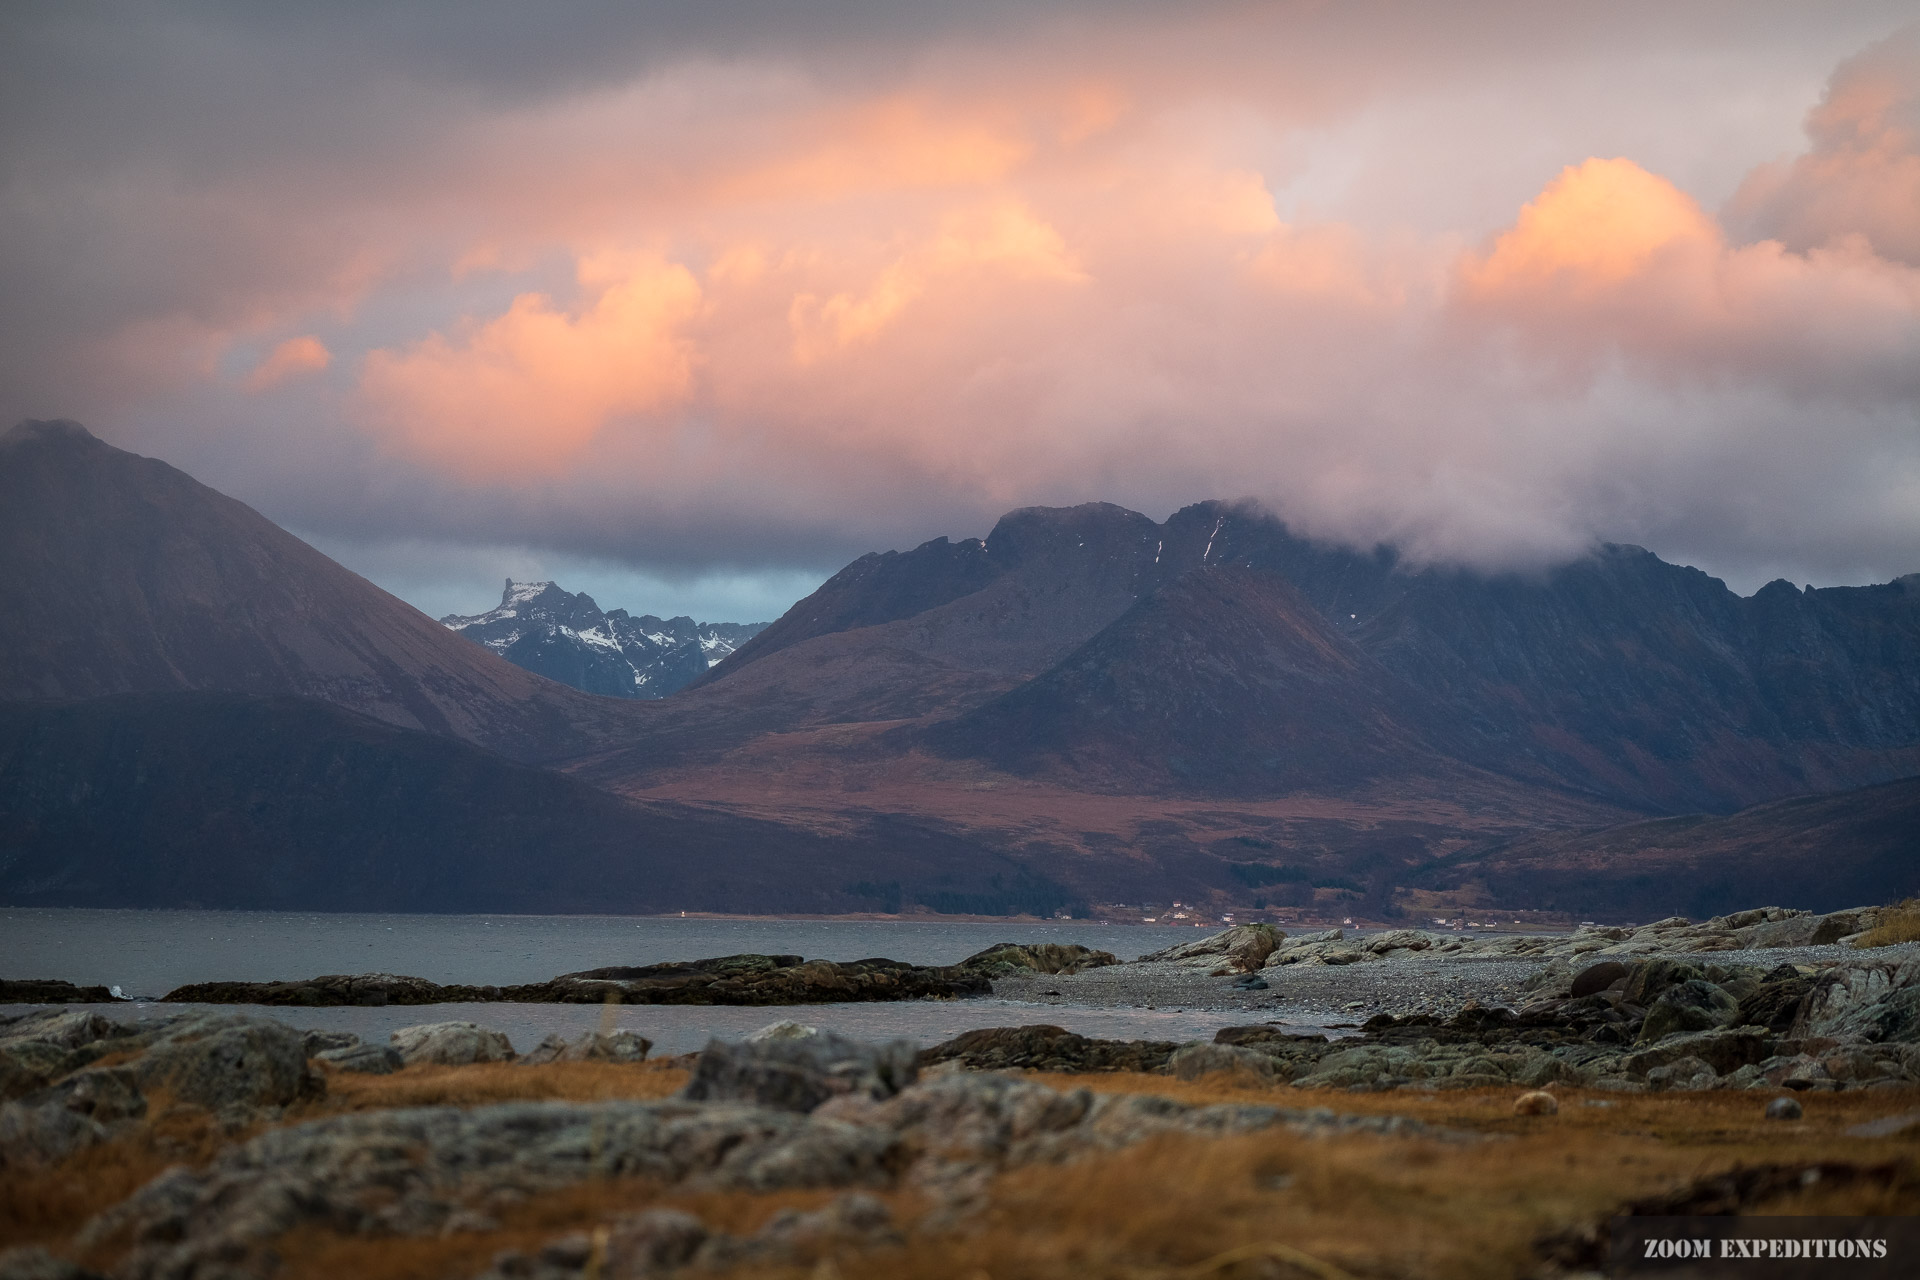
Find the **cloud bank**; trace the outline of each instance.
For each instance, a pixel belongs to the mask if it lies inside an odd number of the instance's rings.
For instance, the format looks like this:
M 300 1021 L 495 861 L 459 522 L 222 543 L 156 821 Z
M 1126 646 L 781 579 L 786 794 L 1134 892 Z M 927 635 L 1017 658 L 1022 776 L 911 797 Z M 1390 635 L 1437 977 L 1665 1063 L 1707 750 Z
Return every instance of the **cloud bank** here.
M 1409 5 L 829 6 L 803 27 L 777 5 L 724 18 L 669 4 L 616 17 L 597 5 L 535 24 L 508 6 L 333 7 L 298 16 L 223 5 L 12 11 L 1 68 L 7 158 L 0 193 L 0 414 L 83 417 L 116 442 L 167 457 L 296 527 L 348 545 L 514 545 L 666 575 L 829 570 L 859 551 L 981 531 L 1008 506 L 1109 499 L 1157 514 L 1205 497 L 1255 497 L 1310 533 L 1490 568 L 1539 566 L 1603 540 L 1636 541 L 1753 586 L 1773 575 L 1860 582 L 1920 568 L 1920 40 L 1896 5 L 1644 5 L 1608 17 L 1484 2 L 1438 14 Z

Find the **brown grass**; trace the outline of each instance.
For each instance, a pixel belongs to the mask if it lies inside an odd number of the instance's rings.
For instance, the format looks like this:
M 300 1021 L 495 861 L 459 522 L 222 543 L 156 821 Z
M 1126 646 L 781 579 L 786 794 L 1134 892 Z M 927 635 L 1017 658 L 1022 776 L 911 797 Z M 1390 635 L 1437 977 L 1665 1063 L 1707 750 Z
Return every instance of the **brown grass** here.
M 1561 1088 L 1558 1116 L 1513 1116 L 1514 1089 L 1452 1092 L 1320 1093 L 1229 1077 L 1187 1082 L 1150 1075 L 1033 1076 L 1054 1088 L 1161 1094 L 1190 1102 L 1258 1102 L 1410 1116 L 1474 1139 L 1348 1137 L 1328 1140 L 1275 1132 L 1225 1139 L 1165 1137 L 1068 1166 L 1019 1169 L 997 1180 L 982 1213 L 963 1234 L 913 1234 L 905 1248 L 840 1253 L 807 1268 L 746 1268 L 739 1276 L 853 1280 L 1047 1280 L 1064 1276 L 1132 1280 L 1245 1280 L 1249 1277 L 1416 1277 L 1446 1280 L 1526 1275 L 1538 1266 L 1533 1243 L 1544 1235 L 1596 1222 L 1625 1200 L 1666 1192 L 1739 1165 L 1826 1160 L 1905 1166 L 1895 1181 L 1814 1187 L 1756 1206 L 1761 1213 L 1920 1214 L 1920 1134 L 1875 1140 L 1849 1138 L 1844 1131 L 1863 1120 L 1920 1108 L 1920 1088 L 1801 1096 L 1806 1119 L 1791 1124 L 1763 1120 L 1764 1093 L 1608 1095 Z M 815 1208 L 833 1193 L 693 1193 L 617 1178 L 539 1196 L 498 1214 L 498 1228 L 431 1239 L 356 1239 L 309 1227 L 276 1243 L 285 1280 L 351 1275 L 376 1280 L 470 1276 L 504 1249 L 534 1250 L 550 1239 L 650 1205 L 687 1208 L 716 1229 L 744 1234 L 781 1208 Z M 309 1115 L 431 1103 L 479 1104 L 517 1098 L 659 1097 L 678 1087 L 684 1073 L 667 1067 L 554 1064 L 544 1067 L 412 1068 L 389 1077 L 332 1077 L 330 1098 L 309 1107 Z M 0 1180 L 0 1234 L 58 1244 L 90 1213 L 122 1197 L 163 1164 L 150 1144 L 121 1143 L 78 1156 L 44 1182 L 38 1200 L 15 1202 L 19 1186 Z M 907 1191 L 887 1194 L 901 1223 L 913 1223 L 927 1205 Z M 217 1143 L 204 1133 L 188 1158 L 206 1159 Z
M 462 1066 L 413 1066 L 389 1075 L 329 1072 L 327 1097 L 303 1108 L 297 1118 L 308 1119 L 324 1114 L 420 1106 L 475 1106 L 526 1100 L 600 1101 L 607 1100 L 649 1100 L 667 1097 L 684 1085 L 686 1070 L 666 1063 L 619 1064 L 592 1062 L 556 1062 L 533 1067 L 510 1063 L 493 1063 Z
M 1855 940 L 1853 945 L 1857 948 L 1875 948 L 1920 940 L 1920 899 L 1910 898 L 1892 906 L 1891 913 L 1881 924 Z
M 175 1106 L 163 1091 L 148 1094 L 149 1121 L 127 1137 L 81 1151 L 52 1169 L 33 1168 L 0 1170 L 0 1248 L 20 1244 L 56 1242 L 72 1234 L 96 1213 L 125 1198 L 168 1167 L 180 1164 L 198 1165 L 212 1159 L 224 1145 L 249 1137 L 254 1130 L 236 1136 L 220 1133 L 209 1114 L 200 1108 Z

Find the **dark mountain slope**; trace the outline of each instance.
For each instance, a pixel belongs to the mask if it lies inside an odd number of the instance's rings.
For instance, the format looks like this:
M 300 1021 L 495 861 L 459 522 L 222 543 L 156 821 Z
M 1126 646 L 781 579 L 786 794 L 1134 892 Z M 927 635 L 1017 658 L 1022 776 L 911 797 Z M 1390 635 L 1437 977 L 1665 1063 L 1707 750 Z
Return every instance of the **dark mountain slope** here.
M 907 552 L 871 553 L 856 560 L 714 668 L 704 683 L 713 683 L 804 641 L 920 617 L 987 590 L 1005 576 L 1017 575 L 1026 589 L 1020 598 L 1031 601 L 1034 592 L 1130 601 L 1140 588 L 1158 529 L 1148 518 L 1108 503 L 1089 503 L 1069 509 L 1025 508 L 1006 514 L 984 540 L 970 539 L 955 545 L 942 536 Z M 1037 648 L 1057 647 L 1062 629 L 1076 626 L 1072 619 L 1037 614 L 1030 608 L 1011 612 L 999 596 L 985 603 L 985 611 L 1000 623 L 995 638 L 1033 651 L 1035 637 L 1009 635 L 1009 622 L 1044 631 Z M 948 656 L 966 660 L 966 652 L 949 643 Z M 984 670 L 994 658 L 975 654 Z M 935 620 L 929 630 L 945 629 Z
M 401 725 L 464 737 L 525 760 L 572 754 L 610 725 L 615 705 L 522 672 L 340 566 L 246 507 L 163 463 L 107 446 L 73 423 L 24 423 L 0 439 L 0 556 L 11 591 L 10 608 L 0 612 L 0 698 L 76 698 L 123 692 L 198 689 L 315 696 Z
M 1168 541 L 1209 535 L 1214 555 L 1286 576 L 1334 624 L 1410 685 L 1449 701 L 1475 739 L 1468 758 L 1524 779 L 1567 785 L 1643 810 L 1730 809 L 1795 792 L 1851 787 L 1920 772 L 1920 579 L 1878 586 L 1800 591 L 1781 581 L 1745 599 L 1699 570 L 1669 564 L 1641 548 L 1613 545 L 1539 575 L 1487 574 L 1403 565 L 1390 549 L 1361 552 L 1309 542 L 1256 510 L 1201 503 L 1169 518 Z
M 707 678 L 656 707 L 645 731 L 591 762 L 589 775 L 615 785 L 634 785 L 662 770 L 695 767 L 759 738 L 824 726 L 936 719 L 972 708 L 1047 669 L 1130 608 L 1154 564 L 1156 526 L 1144 517 L 1104 503 L 1056 511 L 1029 508 L 1006 516 L 984 543 L 928 543 L 910 553 L 864 557 L 715 667 Z M 906 587 L 913 564 L 931 577 L 916 590 L 943 602 L 906 617 L 890 616 L 922 597 Z M 873 619 L 833 630 L 850 619 Z
M 1190 571 L 1156 590 L 1048 672 L 929 734 L 942 748 L 989 758 L 1017 774 L 1070 773 L 1080 782 L 1114 790 L 1181 790 L 1220 795 L 1270 794 L 1308 790 L 1341 793 L 1389 777 L 1461 773 L 1448 759 L 1449 731 L 1439 707 L 1394 676 L 1336 629 L 1282 578 L 1236 564 Z
M 1691 815 L 1585 831 L 1553 832 L 1519 838 L 1444 859 L 1407 881 L 1411 888 L 1442 892 L 1472 891 L 1468 898 L 1513 908 L 1564 911 L 1583 917 L 1644 922 L 1679 913 L 1698 919 L 1760 903 L 1784 903 L 1821 912 L 1920 894 L 1920 777 L 1860 789 L 1776 801 L 1726 816 Z
M 76 703 L 0 702 L 0 903 L 27 905 L 427 911 L 642 912 L 664 911 L 833 912 L 922 901 L 961 910 L 1050 912 L 1070 902 L 1070 892 L 1038 871 L 926 825 L 880 818 L 847 823 L 830 836 L 683 806 L 626 802 L 551 771 L 518 765 L 456 740 L 395 727 L 317 700 L 212 693 L 118 695 Z

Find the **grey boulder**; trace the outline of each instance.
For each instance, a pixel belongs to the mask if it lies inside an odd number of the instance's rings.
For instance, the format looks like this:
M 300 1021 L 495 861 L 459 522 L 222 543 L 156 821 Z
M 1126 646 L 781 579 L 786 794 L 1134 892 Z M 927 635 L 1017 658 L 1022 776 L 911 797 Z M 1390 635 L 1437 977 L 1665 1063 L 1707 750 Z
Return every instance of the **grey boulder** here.
M 1173 1054 L 1168 1063 L 1169 1070 L 1179 1079 L 1192 1081 L 1213 1074 L 1249 1075 L 1265 1081 L 1272 1081 L 1276 1077 L 1275 1060 L 1269 1055 L 1250 1048 L 1216 1043 L 1196 1043 L 1183 1046 Z
M 526 1064 L 535 1065 L 551 1062 L 586 1062 L 635 1063 L 644 1061 L 652 1047 L 652 1042 L 630 1030 L 620 1029 L 607 1033 L 591 1032 L 571 1041 L 557 1034 L 551 1034 L 521 1060 Z
M 739 1102 L 804 1113 L 831 1099 L 852 1094 L 878 1099 L 892 1096 L 916 1081 L 918 1070 L 918 1050 L 912 1042 L 900 1040 L 878 1045 L 851 1040 L 826 1031 L 811 1036 L 730 1044 L 714 1039 L 701 1054 L 681 1095 L 685 1100 Z
M 391 1074 L 405 1065 L 401 1053 L 390 1045 L 357 1044 L 350 1046 L 326 1050 L 315 1055 L 315 1060 L 326 1064 L 338 1071 L 368 1074 Z
M 405 1064 L 461 1065 L 510 1061 L 515 1055 L 511 1042 L 504 1034 L 465 1020 L 403 1027 L 391 1033 L 390 1042 Z
M 1642 1042 L 1655 1042 L 1671 1034 L 1710 1030 L 1731 1024 L 1739 1013 L 1739 1001 L 1722 988 L 1701 978 L 1690 978 L 1665 989 L 1647 1010 L 1639 1038 Z

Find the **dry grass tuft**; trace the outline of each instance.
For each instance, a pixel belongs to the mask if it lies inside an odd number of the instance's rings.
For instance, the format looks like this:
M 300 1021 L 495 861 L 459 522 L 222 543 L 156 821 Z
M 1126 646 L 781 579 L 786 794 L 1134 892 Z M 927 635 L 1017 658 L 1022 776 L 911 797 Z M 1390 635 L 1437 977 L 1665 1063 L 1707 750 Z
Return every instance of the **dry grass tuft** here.
M 688 1073 L 681 1067 L 660 1063 L 557 1062 L 534 1066 L 511 1063 L 490 1063 L 459 1066 L 415 1065 L 389 1075 L 329 1071 L 327 1096 L 300 1111 L 299 1120 L 334 1113 L 421 1106 L 478 1106 L 513 1101 L 558 1100 L 566 1101 L 653 1100 L 670 1096 L 684 1084 Z
M 1853 944 L 1856 948 L 1876 948 L 1907 942 L 1920 941 L 1920 899 L 1909 898 L 1893 906 L 1881 924 L 1855 940 Z
M 94 1215 L 120 1201 L 172 1165 L 200 1165 L 212 1159 L 223 1147 L 251 1136 L 258 1128 L 235 1134 L 221 1131 L 211 1114 L 199 1107 L 177 1106 L 163 1090 L 148 1093 L 149 1122 L 123 1138 L 81 1151 L 52 1169 L 22 1168 L 0 1170 L 0 1246 L 55 1242 L 72 1234 Z

